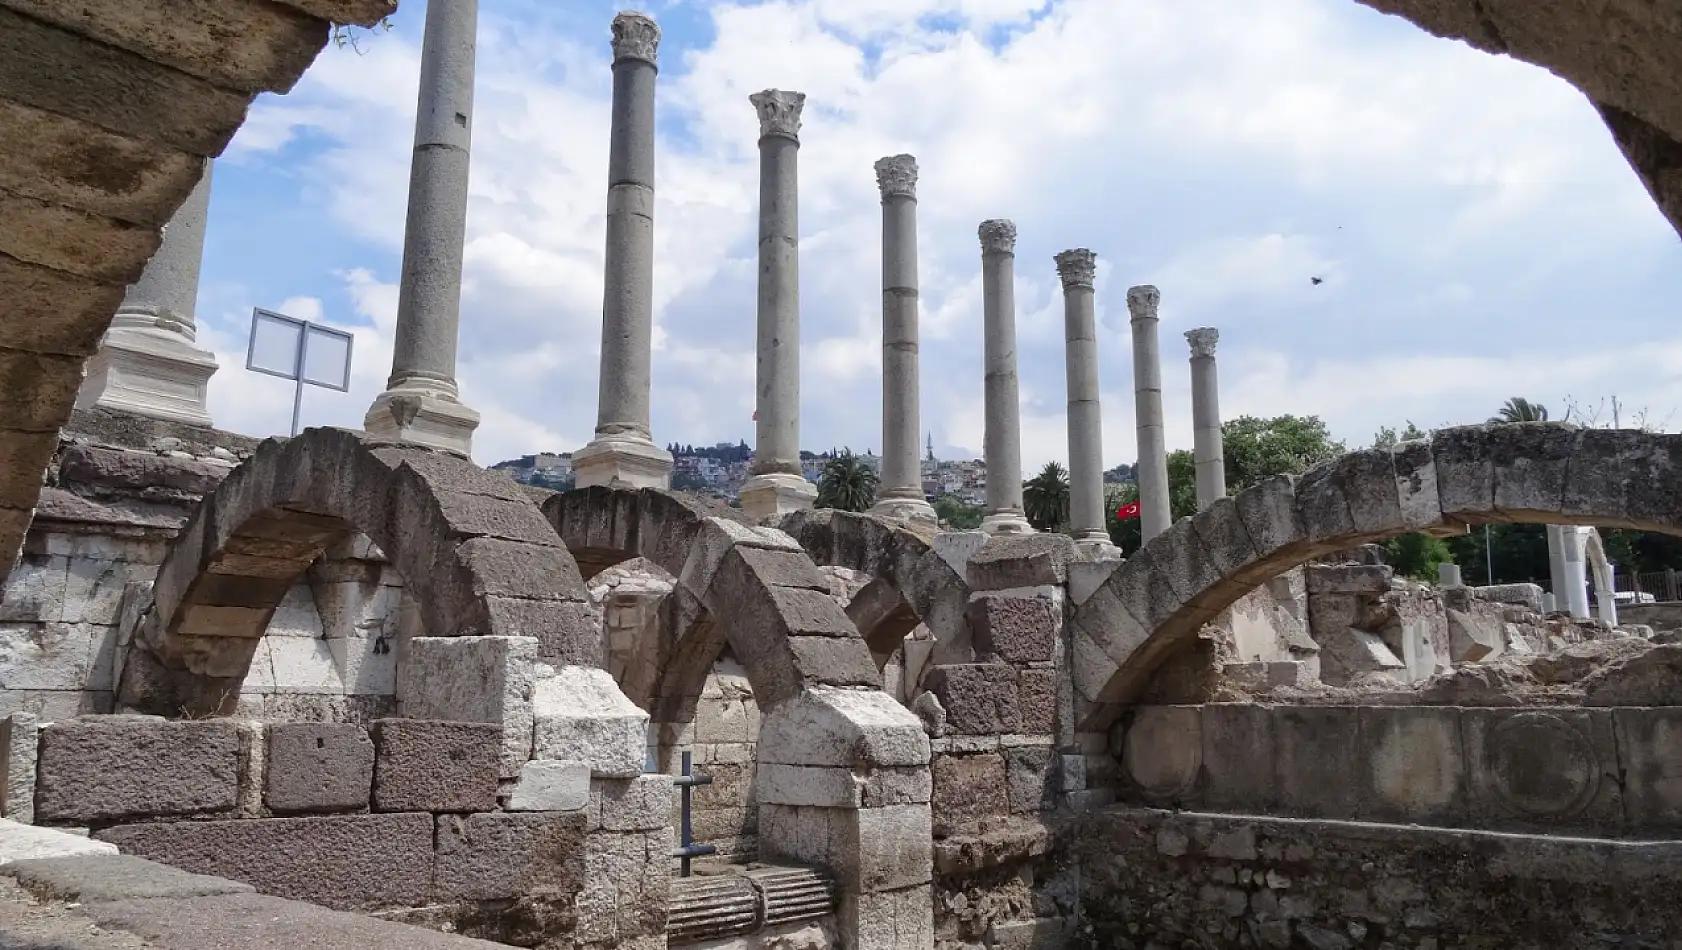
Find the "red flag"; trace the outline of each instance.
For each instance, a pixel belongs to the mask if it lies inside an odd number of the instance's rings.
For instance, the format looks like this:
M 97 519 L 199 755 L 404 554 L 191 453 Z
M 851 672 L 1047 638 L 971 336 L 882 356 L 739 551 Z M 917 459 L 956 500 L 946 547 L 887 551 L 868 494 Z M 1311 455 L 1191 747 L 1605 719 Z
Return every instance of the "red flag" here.
M 1116 512 L 1118 519 L 1124 520 L 1139 517 L 1141 512 L 1140 503 L 1136 501 L 1121 506 Z

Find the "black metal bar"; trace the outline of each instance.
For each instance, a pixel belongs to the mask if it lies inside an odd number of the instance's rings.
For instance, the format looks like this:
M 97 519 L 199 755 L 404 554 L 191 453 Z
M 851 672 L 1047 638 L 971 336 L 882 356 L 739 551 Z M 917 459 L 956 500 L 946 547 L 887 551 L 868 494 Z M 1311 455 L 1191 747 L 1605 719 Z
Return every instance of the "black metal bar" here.
M 682 754 L 682 775 L 673 779 L 674 784 L 681 788 L 680 847 L 673 850 L 672 856 L 680 858 L 680 877 L 690 877 L 692 858 L 716 854 L 716 846 L 694 843 L 692 836 L 691 813 L 691 800 L 692 790 L 695 786 L 710 785 L 714 779 L 709 775 L 696 775 L 692 773 L 692 753 L 685 750 Z

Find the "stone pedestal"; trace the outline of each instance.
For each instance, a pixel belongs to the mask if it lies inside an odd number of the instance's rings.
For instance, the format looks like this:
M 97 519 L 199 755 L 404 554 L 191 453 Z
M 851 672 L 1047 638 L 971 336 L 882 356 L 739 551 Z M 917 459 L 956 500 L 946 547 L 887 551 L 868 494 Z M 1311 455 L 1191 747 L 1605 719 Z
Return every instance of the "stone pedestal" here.
M 652 441 L 650 416 L 653 312 L 653 225 L 655 146 L 655 84 L 660 30 L 653 20 L 641 14 L 624 11 L 613 20 L 613 93 L 598 420 L 593 441 L 573 457 L 576 486 L 668 487 L 673 463 L 669 452 Z
M 207 383 L 219 366 L 211 353 L 196 346 L 195 311 L 214 167 L 207 161 L 199 183 L 163 230 L 161 246 L 126 295 L 95 356 L 89 360 L 77 400 L 78 408 L 100 407 L 168 421 L 208 427 L 213 423 L 207 409 Z
M 989 534 L 1034 533 L 1024 513 L 1020 449 L 1020 413 L 1017 369 L 1014 297 L 1014 250 L 1017 233 L 1014 223 L 1001 218 L 982 222 L 977 231 L 982 249 L 985 383 L 984 388 L 984 458 L 987 468 L 986 514 L 980 528 Z
M 1169 529 L 1171 522 L 1161 388 L 1161 370 L 1158 331 L 1160 294 L 1156 287 L 1146 285 L 1131 288 L 1127 295 L 1132 332 L 1138 453 L 1137 474 L 1139 493 L 1142 544 Z
M 1054 258 L 1064 292 L 1066 340 L 1067 422 L 1069 454 L 1070 530 L 1077 543 L 1111 546 L 1104 511 L 1100 391 L 1095 316 L 1094 290 L 1096 254 L 1085 248 L 1063 251 Z
M 883 212 L 883 463 L 877 501 L 871 512 L 882 517 L 933 523 L 938 520 L 923 491 L 917 444 L 920 411 L 916 200 L 917 164 L 913 156 L 905 154 L 881 158 L 875 165 Z
M 749 97 L 760 118 L 760 190 L 759 269 L 756 376 L 757 408 L 756 445 L 752 473 L 739 493 L 743 509 L 751 517 L 764 521 L 814 506 L 818 489 L 803 476 L 799 455 L 799 291 L 798 268 L 798 134 L 805 97 L 804 93 L 767 89 Z
M 1205 509 L 1227 493 L 1224 471 L 1224 446 L 1218 394 L 1218 378 L 1215 356 L 1219 335 L 1215 328 L 1199 328 L 1185 332 L 1191 351 L 1190 359 L 1194 428 L 1194 451 L 1197 505 L 1199 510 Z
M 466 222 L 476 46 L 478 0 L 432 0 L 427 5 L 393 360 L 386 390 L 375 399 L 365 418 L 365 430 L 374 438 L 423 445 L 470 456 L 472 434 L 479 422 L 478 414 L 461 403 L 455 379 L 463 251 Z

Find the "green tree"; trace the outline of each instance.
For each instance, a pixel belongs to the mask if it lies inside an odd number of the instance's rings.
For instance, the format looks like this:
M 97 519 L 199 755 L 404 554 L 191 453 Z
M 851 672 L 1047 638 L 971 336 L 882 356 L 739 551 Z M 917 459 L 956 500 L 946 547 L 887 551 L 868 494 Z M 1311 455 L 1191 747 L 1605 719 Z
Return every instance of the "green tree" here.
M 1236 493 L 1253 486 L 1265 479 L 1280 474 L 1301 474 L 1320 462 L 1342 455 L 1346 450 L 1344 443 L 1332 438 L 1324 422 L 1316 416 L 1283 415 L 1266 419 L 1250 416 L 1242 416 L 1226 422 L 1222 426 L 1226 476 L 1229 493 Z
M 868 510 L 876 501 L 877 475 L 848 448 L 837 453 L 824 466 L 819 479 L 816 507 L 859 512 Z
M 957 531 L 978 529 L 984 518 L 985 510 L 981 505 L 969 504 L 953 494 L 943 494 L 936 497 L 933 506 L 937 516 L 949 529 Z
M 1139 517 L 1120 519 L 1117 512 L 1123 506 L 1138 500 L 1138 487 L 1134 482 L 1110 487 L 1106 492 L 1105 512 L 1106 526 L 1112 543 L 1119 547 L 1125 555 L 1132 555 L 1141 545 L 1141 526 Z
M 1430 433 L 1418 427 L 1410 420 L 1405 423 L 1404 429 L 1399 432 L 1395 429 L 1387 426 L 1380 428 L 1375 436 L 1373 444 L 1375 448 L 1390 448 L 1402 441 L 1411 441 L 1428 438 Z
M 1542 404 L 1534 403 L 1523 397 L 1511 397 L 1505 402 L 1496 415 L 1487 420 L 1489 424 L 1504 424 L 1509 423 L 1549 421 L 1548 409 Z
M 1166 459 L 1169 491 L 1170 515 L 1174 520 L 1195 514 L 1197 510 L 1195 456 L 1192 451 L 1183 449 L 1170 452 Z
M 1027 481 L 1023 486 L 1024 512 L 1031 525 L 1039 531 L 1061 531 L 1066 527 L 1069 516 L 1070 492 L 1068 472 L 1058 461 L 1049 461 L 1036 477 Z

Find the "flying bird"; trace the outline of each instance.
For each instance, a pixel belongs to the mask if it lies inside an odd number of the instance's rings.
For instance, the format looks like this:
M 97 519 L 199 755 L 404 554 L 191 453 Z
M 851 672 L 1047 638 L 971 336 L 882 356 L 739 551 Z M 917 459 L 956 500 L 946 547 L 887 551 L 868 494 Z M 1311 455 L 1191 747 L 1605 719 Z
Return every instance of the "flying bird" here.
M 1316 276 L 1311 277 L 1311 283 L 1316 286 L 1317 286 L 1323 283 L 1323 278 Z

